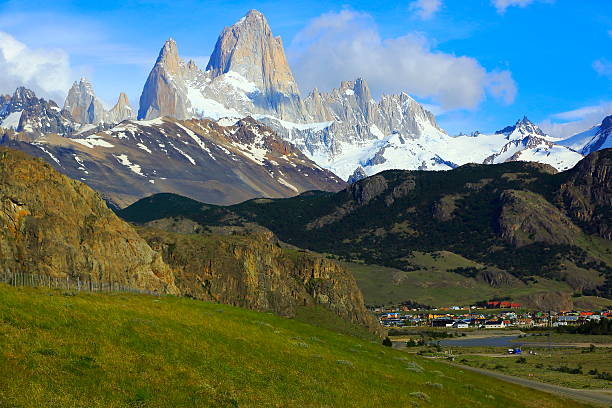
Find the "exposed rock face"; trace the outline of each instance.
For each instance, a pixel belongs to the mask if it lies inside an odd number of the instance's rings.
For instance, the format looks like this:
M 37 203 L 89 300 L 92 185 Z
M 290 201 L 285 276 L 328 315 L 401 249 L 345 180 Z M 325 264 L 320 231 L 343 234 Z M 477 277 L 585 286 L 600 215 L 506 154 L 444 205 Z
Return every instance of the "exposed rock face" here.
M 557 195 L 558 199 L 566 209 L 569 214 L 589 231 L 597 234 L 607 239 L 612 239 L 612 217 L 610 211 L 612 207 L 612 148 L 593 152 L 570 171 L 568 181 L 562 184 Z
M 551 244 L 564 244 L 571 245 L 575 243 L 576 238 L 580 236 L 580 229 L 561 211 L 539 195 L 528 191 L 506 190 L 501 195 L 502 208 L 499 218 L 499 226 L 501 237 L 516 246 L 521 246 L 536 242 L 545 242 Z
M 525 297 L 520 301 L 526 306 L 537 310 L 556 311 L 568 311 L 573 310 L 573 302 L 570 294 L 562 292 L 543 292 Z
M 387 189 L 388 185 L 384 176 L 379 175 L 370 177 L 358 183 L 356 183 L 350 187 L 351 195 L 358 205 L 364 205 L 368 203 Z
M 299 90 L 286 59 L 281 38 L 273 36 L 272 32 L 264 16 L 256 10 L 251 10 L 238 22 L 232 26 L 224 29 L 218 39 L 206 69 L 214 78 L 232 71 L 237 73 L 255 85 L 271 109 L 278 111 L 282 109 L 282 104 L 292 102 L 299 104 Z
M 83 124 L 118 123 L 126 119 L 133 119 L 135 116 L 133 111 L 129 104 L 127 96 L 123 93 L 120 94 L 117 104 L 109 111 L 105 110 L 103 104 L 99 101 L 94 92 L 93 87 L 87 79 L 81 78 L 78 83 L 75 81 L 69 91 L 64 104 L 64 110 L 68 111 L 76 122 Z
M 12 97 L 6 96 L 2 97 L 0 108 L 0 127 L 10 129 L 26 134 L 22 139 L 34 140 L 39 136 L 45 133 L 55 133 L 65 135 L 71 134 L 74 130 L 76 126 L 69 112 L 61 109 L 51 100 L 47 101 L 41 98 L 37 98 L 33 91 L 23 87 L 18 87 Z
M 320 304 L 353 323 L 366 326 L 378 333 L 380 328 L 374 317 L 365 309 L 363 297 L 350 273 L 335 262 L 309 253 L 283 249 L 279 247 L 275 236 L 268 231 L 262 230 L 244 235 L 235 230 L 233 235 L 189 234 L 179 234 L 141 228 L 140 232 L 154 249 L 163 254 L 163 259 L 173 267 L 177 277 L 177 284 L 184 295 L 200 299 L 245 307 L 261 311 L 272 311 L 284 316 L 293 317 L 299 307 Z
M 346 184 L 330 172 L 319 167 L 288 142 L 283 141 L 269 128 L 249 118 L 238 121 L 215 122 L 210 120 L 179 121 L 169 118 L 150 121 L 126 121 L 110 129 L 87 136 L 78 135 L 68 138 L 49 135 L 32 144 L 16 140 L 16 134 L 6 138 L 5 144 L 43 158 L 62 172 L 89 185 L 104 194 L 106 199 L 118 207 L 126 206 L 145 196 L 162 192 L 173 192 L 214 204 L 231 204 L 257 197 L 287 197 L 309 190 L 338 191 Z
M 132 108 L 129 103 L 128 96 L 122 92 L 119 96 L 118 100 L 114 107 L 106 113 L 108 123 L 119 123 L 125 120 L 130 119 L 134 119 L 136 116 Z
M 151 119 L 163 116 L 170 116 L 179 119 L 184 119 L 192 117 L 187 110 L 191 107 L 188 101 L 187 89 L 184 81 L 190 79 L 190 75 L 193 71 L 191 64 L 187 65 L 179 58 L 176 42 L 171 37 L 165 43 L 160 52 L 157 60 L 145 84 L 140 100 L 138 119 Z
M 489 269 L 485 269 L 477 273 L 476 278 L 488 284 L 493 287 L 509 287 L 518 286 L 522 283 L 519 280 L 510 274 L 504 271 L 496 271 Z
M 3 268 L 13 271 L 34 272 L 60 277 L 67 274 L 107 282 L 115 282 L 165 293 L 178 293 L 171 270 L 137 233 L 109 209 L 95 192 L 85 185 L 59 174 L 41 160 L 34 159 L 20 152 L 2 148 L 0 152 L 0 225 L 0 257 Z
M 364 170 L 363 167 L 359 166 L 351 176 L 350 176 L 348 180 L 347 179 L 348 184 L 352 184 L 367 177 L 367 175 Z

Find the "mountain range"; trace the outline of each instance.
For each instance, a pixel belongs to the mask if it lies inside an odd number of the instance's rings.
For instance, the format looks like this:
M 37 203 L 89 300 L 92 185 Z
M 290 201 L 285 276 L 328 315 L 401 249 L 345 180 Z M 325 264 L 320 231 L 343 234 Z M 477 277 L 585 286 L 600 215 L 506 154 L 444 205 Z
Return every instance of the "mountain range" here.
M 417 259 L 427 253 L 432 259 L 445 258 L 446 270 L 441 282 L 433 279 L 434 271 L 428 271 L 436 285 L 463 276 L 470 286 L 483 281 L 508 293 L 514 290 L 523 293 L 547 280 L 564 283 L 563 294 L 557 293 L 558 302 L 551 300 L 546 307 L 568 307 L 570 293 L 612 297 L 612 236 L 610 215 L 612 182 L 612 148 L 591 153 L 572 169 L 560 173 L 548 164 L 515 162 L 487 165 L 468 164 L 446 172 L 389 170 L 361 180 L 336 193 L 310 192 L 286 199 L 255 199 L 228 207 L 210 206 L 184 197 L 162 194 L 143 199 L 119 212 L 120 216 L 131 222 L 145 223 L 160 219 L 184 218 L 203 226 L 238 226 L 256 224 L 271 230 L 282 240 L 293 245 L 338 257 L 342 260 L 396 268 L 397 279 L 410 279 L 410 273 L 424 268 Z M 533 300 L 522 298 L 523 303 L 533 304 Z
M 572 168 L 586 154 L 608 146 L 611 118 L 605 118 L 601 125 L 565 140 L 548 136 L 526 117 L 493 134 L 449 135 L 437 124 L 435 116 L 407 94 L 383 95 L 376 101 L 365 79 L 346 80 L 330 92 L 313 91 L 302 95 L 285 56 L 282 40 L 274 36 L 264 16 L 252 9 L 240 20 L 222 31 L 205 69 L 200 69 L 194 62 L 181 60 L 176 42 L 172 38 L 165 42 L 143 88 L 138 109 L 132 108 L 125 94 L 121 93 L 115 106 L 109 109 L 96 97 L 92 85 L 84 78 L 72 85 L 62 109 L 53 101 L 37 98 L 32 91 L 20 87 L 13 95 L 0 96 L 0 126 L 3 130 L 2 143 L 43 158 L 62 172 L 87 183 L 102 193 L 109 202 L 121 208 L 147 195 L 168 191 L 215 204 L 230 204 L 257 197 L 287 197 L 312 189 L 336 191 L 345 184 L 390 169 L 423 170 L 449 170 L 468 163 L 494 164 L 510 161 L 531 161 L 549 164 L 561 171 Z M 266 129 L 266 137 L 253 136 L 242 142 L 232 135 L 246 123 Z M 282 170 L 276 163 L 291 163 Z M 292 154 L 279 153 L 279 148 Z

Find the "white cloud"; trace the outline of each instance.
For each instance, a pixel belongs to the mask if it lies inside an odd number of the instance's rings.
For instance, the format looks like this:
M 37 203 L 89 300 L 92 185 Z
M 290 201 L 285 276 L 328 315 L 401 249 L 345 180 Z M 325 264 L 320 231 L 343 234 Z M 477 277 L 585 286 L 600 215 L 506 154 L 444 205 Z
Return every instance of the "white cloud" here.
M 604 101 L 597 105 L 586 106 L 575 110 L 558 113 L 553 115 L 548 119 L 538 125 L 546 132 L 552 136 L 566 138 L 586 130 L 601 123 L 604 118 L 612 114 L 612 102 Z
M 612 76 L 612 62 L 611 62 L 604 58 L 594 61 L 593 65 L 592 65 L 594 70 L 600 75 L 603 76 Z
M 498 13 L 504 13 L 508 7 L 515 6 L 521 7 L 522 8 L 527 6 L 536 1 L 534 0 L 492 0 L 492 2 L 497 9 Z
M 68 55 L 65 51 L 58 49 L 33 49 L 6 33 L 0 31 L 0 93 L 7 93 L 12 94 L 18 86 L 25 86 L 32 89 L 39 96 L 50 98 L 62 98 L 70 85 L 71 72 Z
M 409 5 L 409 9 L 414 12 L 418 18 L 425 20 L 432 18 L 435 13 L 441 8 L 442 4 L 442 0 L 413 0 Z
M 516 86 L 509 71 L 488 72 L 476 59 L 437 51 L 424 35 L 414 33 L 392 39 L 382 39 L 372 17 L 365 13 L 344 10 L 338 13 L 327 13 L 311 21 L 309 25 L 296 35 L 288 51 L 295 75 L 303 91 L 309 91 L 316 87 L 322 90 L 328 90 L 338 86 L 342 80 L 353 80 L 359 77 L 366 79 L 375 95 L 405 91 L 420 98 L 429 100 L 444 109 L 475 108 L 485 97 L 487 93 L 507 103 L 513 102 L 516 92 Z

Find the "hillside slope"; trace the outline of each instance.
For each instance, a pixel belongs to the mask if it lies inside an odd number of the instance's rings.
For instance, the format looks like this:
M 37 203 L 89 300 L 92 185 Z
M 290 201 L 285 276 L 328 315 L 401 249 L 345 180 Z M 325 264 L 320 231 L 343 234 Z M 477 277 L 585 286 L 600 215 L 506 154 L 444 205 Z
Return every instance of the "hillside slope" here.
M 0 264 L 2 269 L 14 272 L 37 273 L 59 277 L 67 274 L 97 281 L 112 282 L 163 292 L 178 293 L 172 271 L 138 234 L 107 207 L 98 194 L 82 183 L 71 179 L 56 172 L 48 164 L 17 151 L 0 148 Z
M 72 178 L 82 181 L 103 194 L 108 201 L 119 207 L 124 207 L 145 196 L 161 192 L 171 192 L 218 204 L 232 204 L 256 197 L 289 197 L 304 191 L 315 189 L 336 191 L 344 187 L 345 183 L 329 171 L 319 167 L 296 148 L 276 135 L 271 129 L 252 119 L 214 122 L 210 120 L 177 120 L 165 117 L 149 121 L 125 121 L 105 131 L 92 130 L 66 137 L 49 133 L 33 140 L 23 140 L 23 134 L 5 130 L 1 144 L 44 159 L 58 170 Z
M 143 234 L 150 242 L 145 241 L 134 228 L 116 216 L 105 204 L 99 195 L 84 184 L 60 174 L 42 160 L 32 158 L 21 152 L 0 148 L 0 269 L 4 272 L 36 274 L 103 282 L 227 303 L 294 317 L 302 307 L 324 307 L 350 324 L 365 325 L 374 333 L 380 333 L 380 327 L 364 306 L 363 298 L 352 276 L 336 262 L 306 253 L 278 248 L 274 235 L 268 231 L 237 231 L 199 234 L 167 233 L 152 229 Z
M 109 408 L 133 406 L 160 407 L 366 407 L 401 406 L 511 408 L 526 407 L 566 408 L 584 405 L 493 379 L 364 341 L 268 314 L 182 298 L 127 295 L 83 295 L 71 296 L 44 289 L 16 289 L 0 284 L 0 334 L 0 386 L 0 404 L 27 408 L 80 406 Z
M 577 292 L 611 297 L 612 244 L 608 238 L 609 212 L 611 196 L 612 150 L 608 149 L 593 153 L 570 171 L 558 173 L 548 165 L 516 162 L 493 165 L 466 165 L 448 172 L 402 171 L 386 171 L 358 182 L 338 193 L 310 192 L 291 199 L 277 200 L 252 200 L 235 206 L 200 209 L 195 205 L 175 206 L 179 198 L 162 195 L 142 200 L 120 212 L 120 216 L 135 222 L 146 222 L 162 213 L 167 216 L 182 215 L 205 225 L 239 225 L 245 222 L 255 222 L 273 231 L 282 240 L 298 246 L 352 260 L 388 266 L 408 271 L 420 267 L 411 260 L 413 251 L 427 252 L 449 251 L 482 265 L 475 269 L 457 268 L 453 271 L 470 277 L 482 272 L 492 276 L 508 273 L 527 283 L 533 275 L 565 281 Z

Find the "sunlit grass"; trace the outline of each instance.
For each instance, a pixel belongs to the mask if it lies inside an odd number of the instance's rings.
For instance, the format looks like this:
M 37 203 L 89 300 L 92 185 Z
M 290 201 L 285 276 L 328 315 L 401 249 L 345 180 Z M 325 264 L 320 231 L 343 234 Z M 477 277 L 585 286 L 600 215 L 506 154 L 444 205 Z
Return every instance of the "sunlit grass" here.
M 437 407 L 575 407 L 580 405 L 526 389 L 383 347 L 377 342 L 363 340 L 266 313 L 181 298 L 123 294 L 81 294 L 74 296 L 47 289 L 17 288 L 0 285 L 0 407 L 123 407 L 127 406 L 160 407 L 349 407 L 420 406 Z

